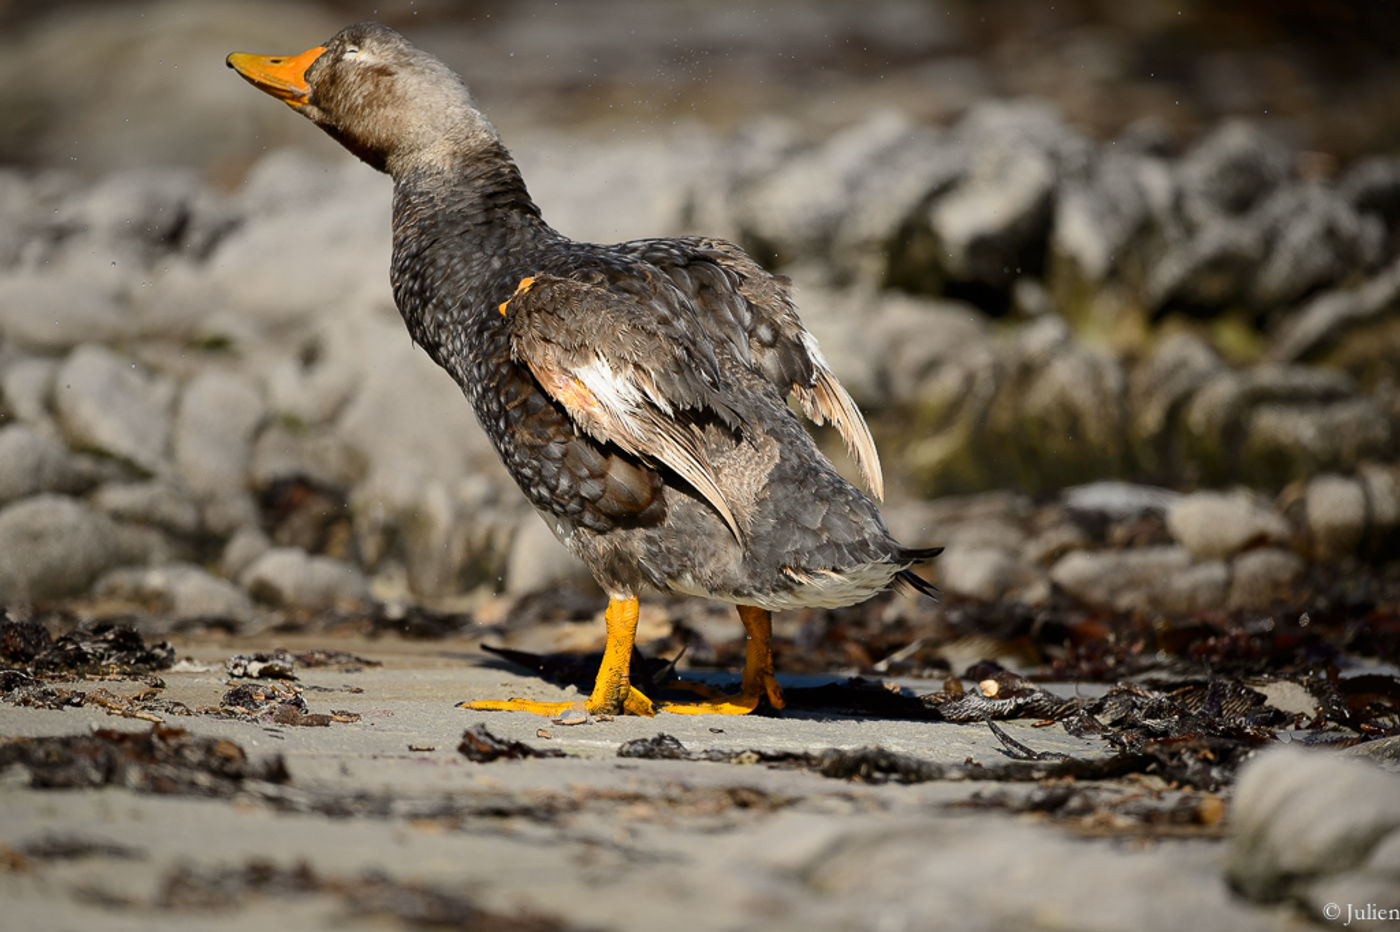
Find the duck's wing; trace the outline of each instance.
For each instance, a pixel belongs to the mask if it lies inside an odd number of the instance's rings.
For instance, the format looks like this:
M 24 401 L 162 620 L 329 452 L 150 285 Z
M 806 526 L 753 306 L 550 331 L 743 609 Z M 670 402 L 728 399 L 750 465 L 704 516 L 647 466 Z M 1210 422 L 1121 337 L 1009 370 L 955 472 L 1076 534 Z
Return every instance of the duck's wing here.
M 665 465 L 686 480 L 719 513 L 739 541 L 744 537 L 702 446 L 699 422 L 713 416 L 732 429 L 741 430 L 738 416 L 726 401 L 718 364 L 704 332 L 681 296 L 667 283 L 659 280 L 641 296 L 635 293 L 619 294 L 605 287 L 556 276 L 542 275 L 523 279 L 514 294 L 499 306 L 509 326 L 512 355 L 529 369 L 545 393 L 560 404 L 583 432 L 643 459 Z
M 745 360 L 783 395 L 792 394 L 806 416 L 818 425 L 829 422 L 839 431 L 869 490 L 878 499 L 883 499 L 883 478 L 878 454 L 864 417 L 821 353 L 815 338 L 803 326 L 792 301 L 790 280 L 765 270 L 735 244 L 708 236 L 673 239 L 643 240 L 625 244 L 630 250 L 658 268 L 691 300 L 698 318 L 715 344 L 728 343 L 739 359 Z

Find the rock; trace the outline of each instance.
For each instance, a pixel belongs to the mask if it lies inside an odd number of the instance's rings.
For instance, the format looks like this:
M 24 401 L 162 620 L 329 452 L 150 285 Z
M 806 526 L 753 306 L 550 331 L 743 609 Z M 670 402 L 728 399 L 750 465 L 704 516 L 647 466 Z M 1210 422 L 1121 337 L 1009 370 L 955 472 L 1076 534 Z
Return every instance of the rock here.
M 1139 235 L 1151 216 L 1149 197 L 1145 189 L 1153 182 L 1146 177 L 1150 173 L 1166 173 L 1159 160 L 1108 153 L 1095 162 L 1086 176 L 1070 176 L 1061 183 L 1056 200 L 1050 245 L 1053 259 L 1051 275 L 1062 295 L 1066 286 L 1099 285 L 1118 269 L 1134 239 Z
M 1184 547 L 1157 546 L 1123 551 L 1076 551 L 1068 554 L 1055 563 L 1050 572 L 1051 581 L 1073 596 L 1091 605 L 1108 607 L 1115 610 L 1185 614 L 1218 610 L 1225 604 L 1229 581 L 1229 569 L 1220 561 L 1193 562 Z
M 1368 550 L 1385 559 L 1392 555 L 1400 539 L 1400 470 L 1393 466 L 1383 466 L 1373 463 L 1366 463 L 1361 466 L 1357 477 L 1363 488 L 1368 507 Z
M 98 489 L 91 497 L 91 503 L 116 520 L 153 527 L 188 540 L 197 537 L 201 529 L 200 512 L 187 490 L 172 482 L 161 479 L 135 483 L 107 484 Z
M 873 166 L 888 161 L 898 162 L 898 157 L 887 159 L 886 153 L 902 148 L 916 131 L 905 117 L 886 112 L 839 133 L 822 144 L 792 155 L 770 173 L 745 189 L 738 216 L 744 242 L 754 245 L 757 254 L 771 256 L 777 264 L 828 254 L 840 223 L 873 185 Z M 914 204 L 928 191 L 915 193 Z
M 1343 752 L 1347 756 L 1364 760 L 1384 770 L 1394 773 L 1400 773 L 1400 736 L 1390 736 L 1392 737 L 1372 739 L 1346 748 Z
M 1333 753 L 1286 748 L 1266 750 L 1243 768 L 1237 784 L 1231 818 L 1232 834 L 1225 871 L 1232 888 L 1252 899 L 1269 902 L 1288 900 L 1302 902 L 1311 915 L 1321 915 L 1325 904 L 1390 904 L 1400 882 L 1400 781 L 1371 765 Z
M 192 493 L 205 499 L 225 496 L 246 489 L 254 435 L 266 414 L 266 408 L 256 387 L 245 377 L 231 372 L 209 371 L 199 374 L 186 385 L 176 408 L 172 436 L 174 466 Z
M 1243 371 L 1225 370 L 1210 378 L 1185 404 L 1180 444 L 1194 480 L 1213 483 L 1238 481 L 1265 487 L 1276 486 L 1329 469 L 1351 470 L 1362 460 L 1386 456 L 1394 439 L 1389 418 L 1372 399 L 1358 396 L 1355 383 L 1344 374 L 1312 367 L 1261 364 Z
M 1231 492 L 1199 492 L 1177 499 L 1166 512 L 1167 525 L 1174 537 L 1197 559 L 1214 559 L 1228 557 L 1262 543 L 1287 544 L 1291 537 L 1291 529 L 1286 520 L 1268 505 L 1246 490 Z
M 246 593 L 237 586 L 195 565 L 177 562 L 155 567 L 131 567 L 112 570 L 101 577 L 94 588 L 94 594 L 100 598 L 119 600 L 140 605 L 147 611 L 172 615 L 178 618 L 223 618 L 245 623 L 254 617 L 254 606 Z
M 279 607 L 326 609 L 366 603 L 370 597 L 368 581 L 358 569 L 349 563 L 327 557 L 311 555 L 297 548 L 277 547 L 268 550 L 254 560 L 239 577 L 239 582 L 255 600 Z
M 1257 270 L 1266 257 L 1266 243 L 1263 230 L 1256 224 L 1232 218 L 1210 220 L 1201 228 L 1171 245 L 1152 266 L 1143 288 L 1143 299 L 1148 308 L 1157 313 L 1176 308 L 1214 311 L 1243 300 L 1250 293 Z
M 14 418 L 34 424 L 47 423 L 51 403 L 54 375 L 58 367 L 53 360 L 37 357 L 22 357 L 6 362 L 0 370 L 0 410 L 6 411 Z
M 1253 304 L 1265 308 L 1282 306 L 1361 271 L 1370 271 L 1381 257 L 1386 233 L 1378 218 L 1362 216 L 1331 190 L 1315 185 L 1282 188 L 1262 203 L 1250 221 L 1260 224 L 1269 239 L 1266 258 L 1255 274 L 1250 295 Z
M 1400 158 L 1392 155 L 1379 155 L 1360 158 L 1337 183 L 1337 192 L 1349 204 L 1360 213 L 1375 216 L 1392 228 L 1400 222 Z
M 1180 183 L 1189 203 L 1189 209 L 1198 214 L 1243 214 L 1282 184 L 1291 174 L 1293 157 L 1284 145 L 1264 133 L 1254 124 L 1239 119 L 1224 123 L 1203 138 L 1182 158 L 1178 171 Z
M 70 443 L 80 449 L 96 451 L 133 465 L 149 475 L 162 472 L 167 466 L 167 452 L 174 387 L 171 380 L 145 372 L 133 362 L 104 347 L 86 344 L 72 351 L 55 376 L 55 407 L 58 419 Z
M 1392 347 L 1400 336 L 1400 263 L 1395 262 L 1361 285 L 1327 292 L 1311 300 L 1283 321 L 1267 350 L 1268 359 L 1279 362 L 1322 362 L 1350 371 L 1359 378 L 1374 379 L 1384 374 L 1396 378 L 1400 373 Z
M 1239 554 L 1231 563 L 1229 589 L 1226 607 L 1230 610 L 1263 609 L 1275 604 L 1295 600 L 1297 595 L 1295 588 L 1306 568 L 1302 559 L 1290 550 L 1274 547 L 1262 547 Z
M 264 532 L 252 525 L 240 528 L 229 537 L 224 546 L 219 563 L 219 568 L 223 575 L 231 579 L 241 578 L 245 570 L 272 547 L 272 543 Z
M 84 492 L 100 480 L 104 474 L 100 464 L 87 457 L 71 453 L 53 433 L 22 423 L 0 426 L 0 505 L 34 494 L 48 492 L 71 494 Z
M 939 585 L 951 593 L 989 601 L 1040 601 L 1035 597 L 1043 595 L 1035 586 L 1044 578 L 1014 552 L 998 547 L 975 547 L 955 546 L 949 548 L 936 562 Z
M 86 342 L 111 342 L 132 335 L 128 316 L 110 288 L 102 287 L 112 282 L 94 281 L 82 275 L 45 275 L 28 271 L 0 275 L 0 332 L 20 348 L 42 352 L 62 351 Z M 114 273 L 102 278 L 115 279 Z
M 1067 508 L 1072 511 L 1102 514 L 1115 521 L 1126 521 L 1150 514 L 1164 514 L 1180 500 L 1180 494 L 1167 489 L 1114 480 L 1106 480 L 1068 488 L 1061 495 Z
M 1129 375 L 1128 396 L 1129 425 L 1135 457 L 1149 475 L 1163 477 L 1189 474 L 1185 457 L 1182 416 L 1186 401 L 1226 368 L 1224 362 L 1205 341 L 1186 331 L 1163 336 L 1158 342 L 1147 361 L 1137 366 Z
M 308 428 L 273 422 L 259 433 L 252 447 L 246 478 L 256 490 L 265 489 L 280 481 L 299 479 L 306 480 L 328 489 L 344 490 L 352 488 L 364 477 L 366 467 L 362 456 L 338 433 L 324 427 Z
M 1368 518 L 1367 498 L 1363 484 L 1353 479 L 1336 475 L 1321 475 L 1308 482 L 1304 497 L 1305 518 L 1314 557 L 1323 560 L 1336 560 L 1357 555 L 1367 528 Z
M 586 582 L 591 578 L 585 566 L 557 540 L 543 520 L 536 515 L 522 520 L 512 541 L 506 567 L 504 592 L 509 595 L 521 595 L 569 582 Z
M 1046 155 L 1029 147 L 979 151 L 973 158 L 971 171 L 932 204 L 927 217 L 928 229 L 933 239 L 932 249 L 949 281 L 1006 290 L 1021 270 L 1038 270 L 1043 264 L 1052 215 L 1055 180 L 1055 167 Z
M 69 597 L 83 594 L 100 574 L 111 568 L 135 561 L 140 557 L 110 518 L 74 499 L 59 495 L 41 494 L 19 501 L 0 509 L 0 567 L 0 603 L 9 604 Z

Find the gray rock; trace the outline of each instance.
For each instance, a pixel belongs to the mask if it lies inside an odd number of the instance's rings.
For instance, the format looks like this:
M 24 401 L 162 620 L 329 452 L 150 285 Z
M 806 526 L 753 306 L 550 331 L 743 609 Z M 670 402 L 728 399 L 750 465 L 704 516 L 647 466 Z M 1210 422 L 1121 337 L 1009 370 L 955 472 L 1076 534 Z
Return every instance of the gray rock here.
M 1351 206 L 1361 213 L 1376 216 L 1392 228 L 1400 219 L 1400 158 L 1392 155 L 1377 155 L 1362 158 L 1351 167 L 1338 182 L 1337 191 Z
M 1180 476 L 1185 470 L 1181 420 L 1186 401 L 1226 368 L 1224 362 L 1204 340 L 1188 332 L 1179 332 L 1161 338 L 1147 360 L 1130 372 L 1128 394 L 1129 427 L 1133 440 L 1135 457 L 1151 476 Z
M 971 171 L 934 202 L 927 215 L 928 228 L 934 242 L 933 251 L 948 279 L 958 282 L 981 284 L 1000 289 L 1008 288 L 1022 268 L 1037 265 L 1049 236 L 1055 186 L 1055 167 L 1049 156 L 1031 148 L 998 148 L 975 153 Z
M 1259 544 L 1288 544 L 1291 537 L 1291 529 L 1284 518 L 1256 496 L 1245 489 L 1231 492 L 1199 492 L 1177 499 L 1166 512 L 1167 525 L 1174 537 L 1197 559 L 1214 559 L 1228 557 Z
M 1305 564 L 1299 556 L 1291 551 L 1275 547 L 1264 547 L 1243 552 L 1232 561 L 1227 606 L 1231 610 L 1261 609 L 1277 603 L 1290 601 L 1296 598 L 1296 586 L 1305 571 Z
M 244 572 L 260 557 L 272 548 L 272 543 L 265 533 L 255 526 L 244 526 L 233 533 L 226 541 L 219 562 L 219 568 L 223 575 L 231 579 L 241 578 Z
M 99 598 L 135 603 L 148 611 L 184 618 L 206 617 L 231 619 L 240 622 L 251 621 L 255 613 L 253 603 L 245 592 L 228 580 L 215 576 L 199 566 L 185 563 L 168 563 L 158 567 L 129 567 L 113 570 L 100 577 L 94 588 L 94 594 Z
M 1259 403 L 1252 410 L 1243 442 L 1240 463 L 1240 478 L 1266 485 L 1280 485 L 1287 481 L 1331 470 L 1351 472 L 1363 461 L 1388 457 L 1396 441 L 1397 424 L 1375 398 L 1356 397 L 1321 406 L 1306 406 L 1287 403 Z
M 58 420 L 71 444 L 80 449 L 96 451 L 133 465 L 150 475 L 167 469 L 167 454 L 174 386 L 171 380 L 145 372 L 137 364 L 104 347 L 84 344 L 69 355 L 55 376 L 55 406 Z
M 1034 602 L 1046 594 L 1040 585 L 1045 578 L 1015 552 L 1000 547 L 986 546 L 978 547 L 952 546 L 936 561 L 939 585 L 949 592 L 989 601 L 1011 601 Z
M 240 575 L 239 582 L 254 600 L 279 607 L 328 608 L 354 606 L 367 602 L 370 597 L 369 584 L 364 575 L 353 565 L 327 557 L 307 554 L 299 548 L 270 548 L 254 560 Z
M 1400 332 L 1400 263 L 1395 262 L 1361 285 L 1327 292 L 1308 302 L 1283 322 L 1268 349 L 1268 358 L 1277 362 L 1324 361 L 1358 372 L 1395 372 L 1394 354 L 1389 348 L 1393 335 Z
M 0 510 L 0 579 L 0 603 L 6 604 L 68 597 L 83 594 L 98 576 L 108 569 L 134 561 L 138 556 L 111 519 L 77 500 L 59 495 L 42 494 L 13 503 Z
M 1266 308 L 1289 304 L 1316 290 L 1373 267 L 1381 257 L 1386 232 L 1378 218 L 1361 216 L 1343 198 L 1319 185 L 1284 187 L 1266 200 L 1250 219 L 1261 226 L 1270 240 L 1265 261 L 1259 266 L 1252 285 L 1251 299 L 1255 304 Z
M 115 520 L 153 527 L 185 539 L 195 538 L 201 531 L 200 511 L 187 490 L 180 485 L 166 480 L 149 480 L 144 482 L 106 484 L 92 494 L 91 503 Z
M 0 372 L 0 402 L 12 418 L 35 424 L 48 424 L 54 376 L 59 364 L 50 359 L 37 357 L 20 357 L 6 362 Z
M 1151 514 L 1164 514 L 1181 500 L 1180 494 L 1168 489 L 1120 481 L 1105 480 L 1065 489 L 1061 496 L 1066 506 L 1073 511 L 1103 514 L 1116 521 L 1124 521 Z
M 1243 214 L 1282 184 L 1291 175 L 1293 158 L 1286 146 L 1263 132 L 1254 124 L 1239 120 L 1225 122 L 1207 135 L 1183 157 L 1179 167 L 1179 179 L 1193 210 L 1203 213 Z
M 1364 760 L 1376 766 L 1393 773 L 1400 773 L 1400 735 L 1375 739 L 1347 747 L 1343 752 L 1347 756 Z
M 298 478 L 307 479 L 331 489 L 346 490 L 355 486 L 366 475 L 363 457 L 339 434 L 325 427 L 301 428 L 281 423 L 272 423 L 262 430 L 254 442 L 247 470 L 248 480 L 255 489 L 262 489 L 280 480 Z
M 1367 529 L 1368 517 L 1367 499 L 1363 485 L 1354 479 L 1336 475 L 1321 475 L 1308 482 L 1304 497 L 1305 518 L 1313 553 L 1320 560 L 1334 560 L 1357 555 Z
M 92 487 L 104 475 L 100 465 L 87 457 L 73 454 L 52 432 L 21 423 L 0 426 L 0 505 L 37 493 L 50 492 L 66 494 L 81 493 Z
M 1253 286 L 1257 271 L 1266 256 L 1267 246 L 1264 232 L 1258 224 L 1233 218 L 1212 219 L 1173 244 L 1161 254 L 1150 270 L 1143 289 L 1143 299 L 1150 310 L 1158 312 L 1174 307 L 1218 309 L 1245 299 Z
M 172 449 L 175 468 L 193 494 L 206 498 L 220 497 L 246 489 L 254 435 L 265 415 L 265 405 L 255 386 L 246 378 L 236 373 L 209 371 L 198 375 L 186 385 L 177 406 L 172 433 Z
M 1236 788 L 1231 821 L 1233 831 L 1225 871 L 1232 887 L 1254 900 L 1273 901 L 1288 899 L 1303 903 L 1313 916 L 1326 904 L 1389 903 L 1400 885 L 1400 781 L 1373 766 L 1334 753 L 1281 748 L 1263 752 L 1242 770 Z
M 1394 538 L 1400 535 L 1400 468 L 1372 463 L 1361 465 L 1357 477 L 1363 487 L 1368 507 L 1368 545 L 1370 550 L 1384 555 L 1389 553 Z
M 111 289 L 102 287 L 105 283 L 80 274 L 46 275 L 24 271 L 0 275 L 0 331 L 18 346 L 31 350 L 47 352 L 62 351 L 86 342 L 111 342 L 131 335 L 130 318 Z M 105 278 L 117 278 L 113 273 Z
M 1165 174 L 1165 169 L 1158 160 L 1108 153 L 1097 161 L 1085 177 L 1069 177 L 1059 187 L 1050 244 L 1055 265 L 1051 275 L 1059 282 L 1092 285 L 1101 283 L 1117 270 L 1133 241 L 1141 232 L 1151 216 L 1150 203 L 1145 188 L 1152 182 L 1144 176 L 1153 172 Z
M 739 215 L 744 240 L 775 256 L 779 264 L 799 258 L 826 255 L 839 226 L 871 178 L 870 166 L 882 160 L 884 153 L 901 145 L 913 130 L 906 119 L 887 112 L 837 134 L 824 143 L 788 157 L 775 171 L 745 189 Z
M 591 577 L 582 563 L 566 550 L 537 515 L 522 520 L 512 540 L 506 565 L 505 592 L 511 595 L 521 595 L 569 582 L 586 583 Z
M 1076 551 L 1068 554 L 1055 563 L 1050 572 L 1051 581 L 1073 596 L 1091 605 L 1104 606 L 1120 611 L 1166 612 L 1187 614 L 1221 609 L 1227 603 L 1229 568 L 1221 561 L 1193 562 L 1184 547 L 1158 546 L 1124 551 Z

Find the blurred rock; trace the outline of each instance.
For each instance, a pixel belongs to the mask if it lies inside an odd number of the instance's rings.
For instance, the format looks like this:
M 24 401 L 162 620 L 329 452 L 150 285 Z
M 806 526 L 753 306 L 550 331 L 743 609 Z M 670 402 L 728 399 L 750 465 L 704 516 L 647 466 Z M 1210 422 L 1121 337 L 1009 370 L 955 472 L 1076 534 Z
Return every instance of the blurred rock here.
M 1179 170 L 1180 183 L 1187 200 L 1187 211 L 1205 213 L 1243 214 L 1282 184 L 1291 174 L 1293 160 L 1291 154 L 1283 144 L 1260 130 L 1256 124 L 1241 120 L 1232 120 L 1222 124 L 1197 143 L 1182 159 Z
M 1400 368 L 1393 348 L 1400 339 L 1400 262 L 1395 262 L 1359 286 L 1329 291 L 1308 302 L 1284 320 L 1268 349 L 1269 359 L 1281 362 L 1305 361 L 1326 363 L 1349 371 L 1360 380 L 1372 384 L 1380 378 L 1400 378 Z
M 1282 516 L 1246 490 L 1237 490 L 1232 492 L 1197 492 L 1175 501 L 1166 513 L 1167 524 L 1174 537 L 1197 559 L 1216 559 L 1231 556 L 1245 549 L 1262 544 L 1289 544 L 1292 530 Z
M 52 397 L 53 381 L 58 365 L 54 360 L 36 357 L 20 357 L 8 360 L 0 368 L 0 408 L 14 418 L 34 424 L 47 423 Z
M 1304 497 L 1306 525 L 1314 555 L 1322 560 L 1334 560 L 1358 555 L 1368 525 L 1368 505 L 1365 487 L 1355 479 L 1334 475 L 1322 475 L 1311 480 L 1307 485 Z
M 16 423 L 0 427 L 0 505 L 31 495 L 47 492 L 75 494 L 88 490 L 102 478 L 103 474 L 100 464 L 85 456 L 71 453 L 61 440 L 48 431 L 41 430 L 24 423 Z
M 172 447 L 174 464 L 184 482 L 195 495 L 205 498 L 221 497 L 244 490 L 247 484 L 253 437 L 265 416 L 266 408 L 256 387 L 246 378 L 236 373 L 209 370 L 199 374 L 185 386 L 175 413 L 172 435 Z
M 512 541 L 505 571 L 505 593 L 513 595 L 521 595 L 570 582 L 587 584 L 591 577 L 582 563 L 565 549 L 550 531 L 544 521 L 532 516 L 522 521 Z
M 146 611 L 171 615 L 177 618 L 213 618 L 228 619 L 242 623 L 250 621 L 254 615 L 254 606 L 247 594 L 232 582 L 213 575 L 201 567 L 184 563 L 169 563 L 156 567 L 127 567 L 108 572 L 97 581 L 93 591 L 98 598 L 122 601 L 139 605 Z
M 1303 577 L 1305 565 L 1302 559 L 1292 551 L 1275 547 L 1262 547 L 1239 554 L 1230 564 L 1229 589 L 1226 606 L 1228 610 L 1262 609 L 1278 603 L 1292 603 L 1297 597 L 1296 586 Z
M 85 593 L 99 575 L 110 568 L 137 561 L 143 556 L 111 519 L 73 498 L 43 493 L 0 508 L 0 582 L 0 603 L 12 604 L 76 596 Z
M 1252 285 L 1251 303 L 1267 308 L 1285 305 L 1361 271 L 1370 271 L 1380 258 L 1386 232 L 1378 218 L 1361 216 L 1337 194 L 1316 184 L 1286 188 L 1273 195 L 1260 207 L 1254 220 L 1264 229 L 1269 240 L 1266 259 L 1256 273 Z
M 149 475 L 166 470 L 174 385 L 169 379 L 142 370 L 136 363 L 103 346 L 85 344 L 72 352 L 55 375 L 55 407 L 58 420 L 71 444 L 81 449 L 99 452 L 135 466 Z
M 200 512 L 188 491 L 181 485 L 166 480 L 150 480 L 136 483 L 109 483 L 96 490 L 90 500 L 93 505 L 116 520 L 153 527 L 186 540 L 193 540 L 201 531 Z
M 368 581 L 360 571 L 350 564 L 327 557 L 311 555 L 296 548 L 281 547 L 269 549 L 252 561 L 240 575 L 239 582 L 253 599 L 276 607 L 322 609 L 349 607 L 367 602 L 370 596 Z
M 987 546 L 977 547 L 955 546 L 949 548 L 937 561 L 938 582 L 947 592 L 990 601 L 1008 601 L 1039 602 L 1048 594 L 1048 587 L 1043 584 L 1044 577 L 1012 551 L 998 547 Z
M 1188 614 L 1219 609 L 1226 602 L 1230 573 L 1224 563 L 1216 560 L 1194 563 L 1184 548 L 1156 546 L 1124 551 L 1080 551 L 1067 554 L 1052 566 L 1049 577 L 1059 587 L 1086 604 L 1107 607 L 1115 610 Z
M 1243 769 L 1236 788 L 1231 820 L 1232 836 L 1225 872 L 1232 887 L 1249 898 L 1268 902 L 1289 900 L 1302 903 L 1310 915 L 1321 915 L 1325 904 L 1389 904 L 1400 883 L 1400 781 L 1371 765 L 1327 752 L 1280 748 L 1263 752 Z M 1355 928 L 1381 928 L 1385 923 L 1351 923 Z

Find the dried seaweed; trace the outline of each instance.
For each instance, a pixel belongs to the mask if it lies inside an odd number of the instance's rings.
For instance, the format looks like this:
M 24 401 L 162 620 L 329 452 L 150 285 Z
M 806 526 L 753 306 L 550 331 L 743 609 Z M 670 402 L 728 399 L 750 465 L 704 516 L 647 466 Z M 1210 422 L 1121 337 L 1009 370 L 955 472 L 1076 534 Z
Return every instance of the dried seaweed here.
M 465 730 L 458 751 L 469 760 L 478 763 L 485 763 L 503 759 L 512 760 L 531 758 L 551 758 L 564 756 L 563 752 L 557 749 L 538 749 L 519 741 L 500 738 L 492 734 L 484 723 L 479 723 Z
M 251 762 L 241 747 L 231 740 L 197 737 L 182 729 L 158 726 L 135 733 L 100 728 L 91 734 L 35 738 L 9 738 L 0 743 L 0 772 L 16 766 L 28 770 L 30 787 L 43 789 L 118 786 L 147 793 L 231 796 L 247 782 L 285 783 L 290 777 L 281 755 Z

